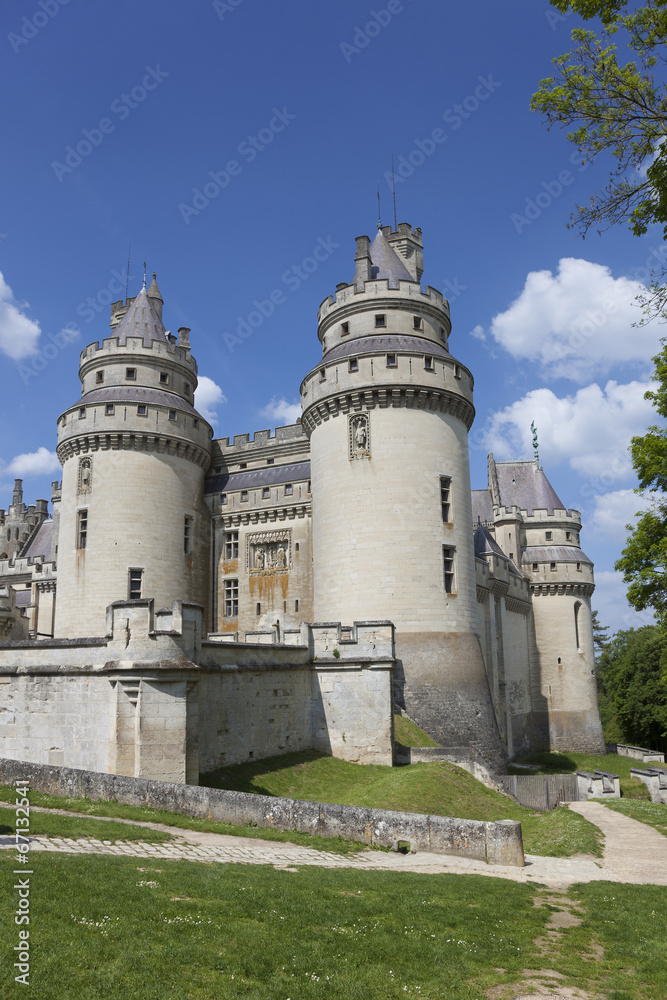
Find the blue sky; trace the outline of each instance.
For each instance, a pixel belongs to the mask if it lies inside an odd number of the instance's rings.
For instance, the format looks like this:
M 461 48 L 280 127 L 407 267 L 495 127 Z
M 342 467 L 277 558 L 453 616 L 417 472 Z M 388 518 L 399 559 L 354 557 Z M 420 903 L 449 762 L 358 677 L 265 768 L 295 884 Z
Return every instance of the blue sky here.
M 473 486 L 486 485 L 486 454 L 491 448 L 498 459 L 530 457 L 530 420 L 538 424 L 541 463 L 563 501 L 584 514 L 583 547 L 595 561 L 598 587 L 593 603 L 613 629 L 650 620 L 629 610 L 613 564 L 624 544 L 625 524 L 640 505 L 627 453 L 628 440 L 654 420 L 644 396 L 663 329 L 656 324 L 637 331 L 634 298 L 647 276 L 647 261 L 663 247 L 659 232 L 638 240 L 622 227 L 581 241 L 566 226 L 571 209 L 605 181 L 608 163 L 583 168 L 563 133 L 547 130 L 528 103 L 555 56 L 567 50 L 575 17 L 562 17 L 540 0 L 459 4 L 422 0 L 312 2 L 308 0 L 142 0 L 4 0 L 1 13 L 2 75 L 2 207 L 0 213 L 0 420 L 0 506 L 8 506 L 14 476 L 23 475 L 26 502 L 49 496 L 59 468 L 54 459 L 56 417 L 78 397 L 77 358 L 82 347 L 109 334 L 109 300 L 122 298 L 131 239 L 130 295 L 141 288 L 144 261 L 157 272 L 167 328 L 188 327 L 204 385 L 199 405 L 212 415 L 217 436 L 229 436 L 292 421 L 301 379 L 318 361 L 317 310 L 321 301 L 354 272 L 354 237 L 376 232 L 378 180 L 384 224 L 394 221 L 388 173 L 394 149 L 398 219 L 423 229 L 426 282 L 450 298 L 453 324 L 451 351 L 474 372 L 477 419 L 470 437 Z M 237 336 L 239 324 L 277 289 L 279 303 L 246 340 Z M 321 247 L 316 270 L 300 265 Z

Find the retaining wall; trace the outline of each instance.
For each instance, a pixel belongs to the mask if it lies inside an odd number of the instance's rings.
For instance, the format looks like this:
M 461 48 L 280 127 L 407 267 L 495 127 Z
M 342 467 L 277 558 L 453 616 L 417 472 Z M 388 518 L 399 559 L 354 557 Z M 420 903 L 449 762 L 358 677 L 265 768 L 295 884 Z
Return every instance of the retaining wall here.
M 407 843 L 412 851 L 426 851 L 467 857 L 503 865 L 524 866 L 524 857 L 520 822 L 508 820 L 486 822 L 287 799 L 61 767 L 4 759 L 0 759 L 0 783 L 11 785 L 18 780 L 28 780 L 32 790 L 63 796 L 82 797 L 93 801 L 110 800 L 129 805 L 145 805 L 191 816 L 238 824 L 251 823 L 261 827 L 275 828 L 349 839 L 372 845 L 397 848 L 400 843 Z

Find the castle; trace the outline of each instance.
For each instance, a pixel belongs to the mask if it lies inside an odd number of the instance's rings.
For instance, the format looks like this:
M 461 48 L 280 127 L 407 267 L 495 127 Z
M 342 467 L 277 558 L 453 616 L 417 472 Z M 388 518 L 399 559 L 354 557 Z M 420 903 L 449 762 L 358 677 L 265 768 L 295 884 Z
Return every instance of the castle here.
M 451 324 L 448 301 L 434 288 L 422 285 L 422 230 L 401 224 L 356 239 L 355 274 L 321 304 L 318 316 L 322 358 L 300 383 L 302 417 L 295 425 L 220 440 L 193 405 L 198 372 L 186 327 L 171 335 L 162 323 L 163 301 L 155 279 L 135 297 L 111 304 L 111 335 L 84 348 L 80 360 L 81 396 L 59 417 L 57 454 L 63 466 L 62 483 L 53 483 L 53 519 L 44 500 L 26 509 L 18 479 L 11 506 L 0 515 L 0 733 L 6 757 L 190 781 L 221 764 L 313 745 L 353 760 L 392 762 L 392 709 L 403 710 L 455 758 L 476 757 L 495 764 L 535 749 L 605 751 L 597 707 L 591 613 L 594 567 L 580 547 L 581 515 L 560 502 L 538 461 L 488 462 L 488 488 L 471 491 L 467 437 L 474 418 L 472 373 L 449 352 Z

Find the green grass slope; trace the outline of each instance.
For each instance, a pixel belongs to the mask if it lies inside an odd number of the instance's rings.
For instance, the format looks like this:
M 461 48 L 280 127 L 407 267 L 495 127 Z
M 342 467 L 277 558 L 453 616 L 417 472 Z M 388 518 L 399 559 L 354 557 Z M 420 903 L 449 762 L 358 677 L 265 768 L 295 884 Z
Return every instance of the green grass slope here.
M 597 829 L 578 815 L 562 808 L 546 813 L 537 813 L 486 787 L 461 768 L 442 762 L 395 767 L 355 764 L 311 751 L 305 751 L 229 767 L 202 776 L 201 783 L 212 787 L 315 801 L 479 820 L 515 819 L 522 823 L 524 847 L 527 853 L 566 856 L 578 853 L 600 854 L 600 835 Z
M 429 735 L 410 719 L 405 716 L 394 714 L 394 733 L 395 743 L 400 746 L 407 747 L 434 748 L 440 746 Z

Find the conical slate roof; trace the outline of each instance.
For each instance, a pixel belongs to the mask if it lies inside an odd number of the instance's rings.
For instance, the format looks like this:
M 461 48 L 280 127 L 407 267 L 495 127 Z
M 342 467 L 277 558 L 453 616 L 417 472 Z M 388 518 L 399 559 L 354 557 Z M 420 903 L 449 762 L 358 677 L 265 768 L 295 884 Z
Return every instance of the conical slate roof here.
M 156 278 L 156 274 L 157 273 L 153 272 L 153 277 L 147 293 L 149 298 L 154 298 L 158 299 L 162 301 L 162 297 L 157 284 Z
M 564 509 L 564 505 L 551 485 L 541 467 L 534 461 L 495 463 L 500 496 L 500 505 L 506 507 L 514 505 L 524 510 L 531 516 L 535 509 L 545 509 L 551 515 L 555 509 Z
M 370 247 L 370 254 L 372 265 L 372 279 L 388 279 L 390 285 L 395 285 L 401 280 L 411 281 L 415 280 L 380 229 Z
M 114 332 L 114 336 L 118 337 L 119 344 L 125 344 L 127 337 L 141 337 L 145 346 L 150 347 L 152 340 L 158 340 L 169 344 L 164 326 L 155 309 L 147 291 L 144 287 L 133 301 L 127 312 Z

